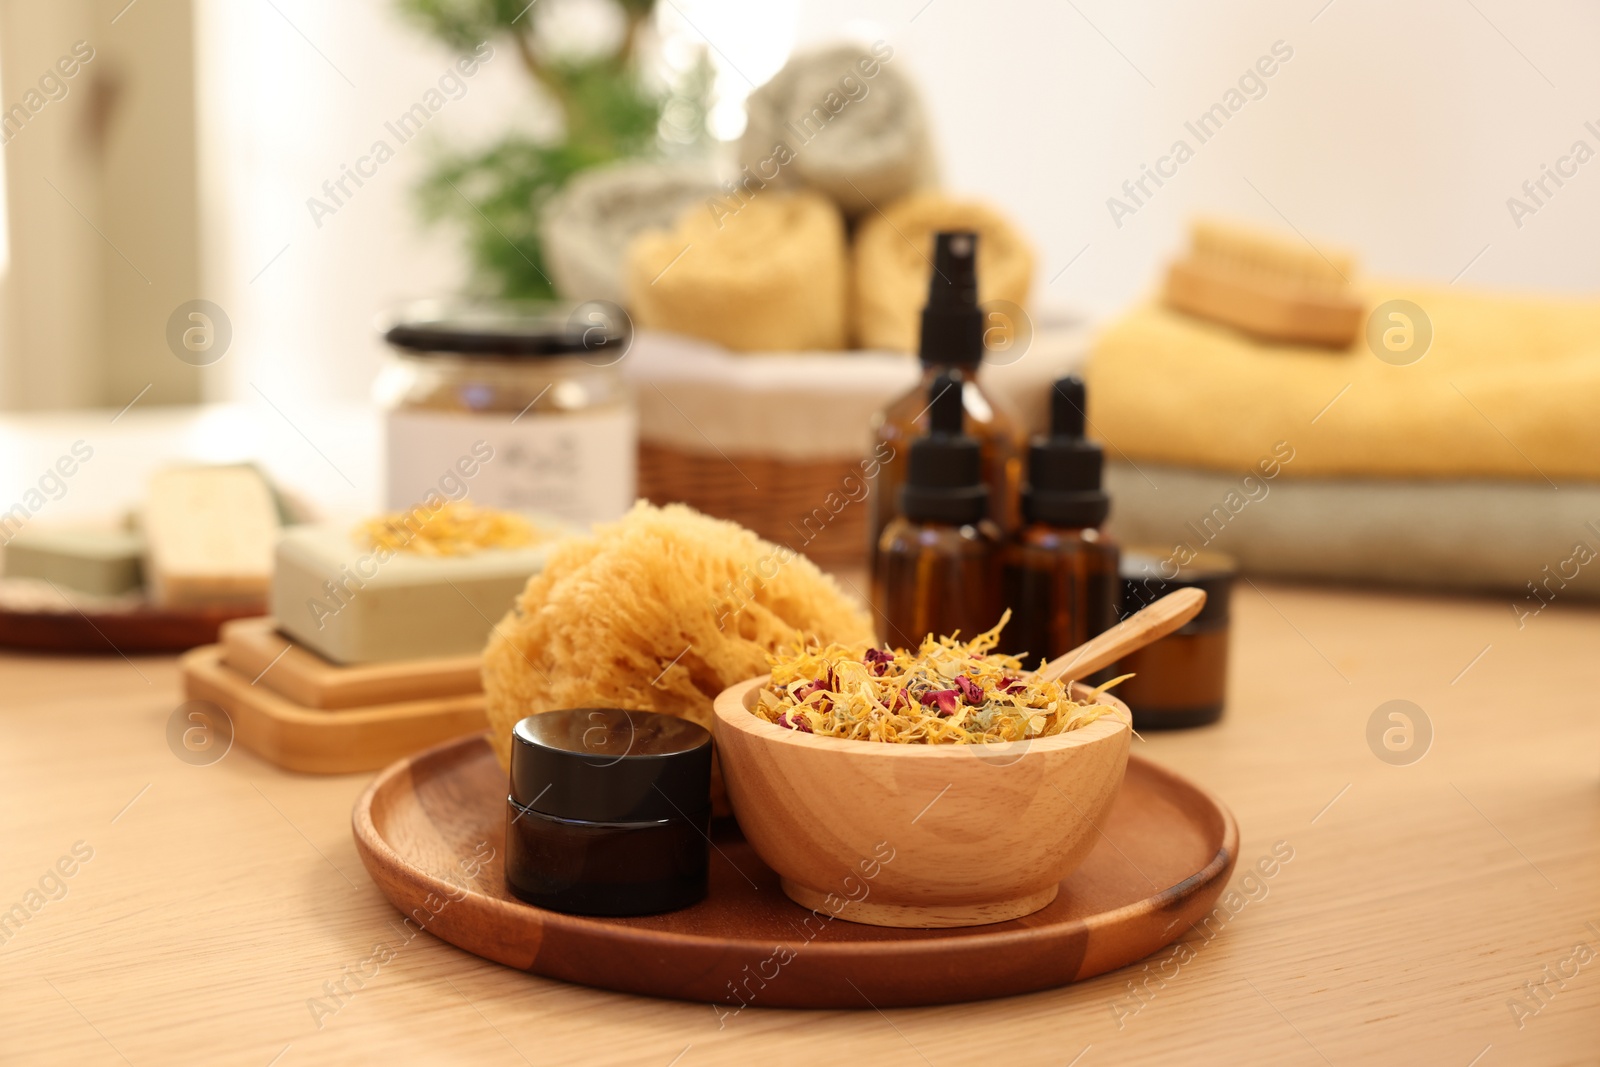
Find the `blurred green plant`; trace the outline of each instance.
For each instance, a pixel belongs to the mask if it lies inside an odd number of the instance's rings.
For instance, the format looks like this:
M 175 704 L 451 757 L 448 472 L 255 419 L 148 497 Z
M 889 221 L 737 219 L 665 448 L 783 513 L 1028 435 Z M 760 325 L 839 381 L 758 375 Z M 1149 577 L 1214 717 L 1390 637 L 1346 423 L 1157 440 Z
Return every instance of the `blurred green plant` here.
M 442 151 L 418 191 L 419 206 L 429 222 L 454 222 L 462 227 L 480 285 L 495 295 L 514 298 L 548 298 L 555 294 L 545 266 L 539 220 L 544 204 L 579 171 L 613 161 L 655 153 L 665 113 L 677 145 L 703 142 L 711 79 L 705 57 L 678 85 L 657 89 L 646 82 L 639 53 L 645 30 L 654 13 L 655 0 L 596 0 L 615 4 L 624 19 L 620 41 L 614 48 L 584 55 L 562 55 L 541 38 L 539 0 L 395 0 L 401 12 L 451 48 L 465 52 L 485 41 L 497 46 L 509 41 L 535 88 L 560 109 L 561 131 L 546 139 L 515 131 L 489 147 L 467 152 Z

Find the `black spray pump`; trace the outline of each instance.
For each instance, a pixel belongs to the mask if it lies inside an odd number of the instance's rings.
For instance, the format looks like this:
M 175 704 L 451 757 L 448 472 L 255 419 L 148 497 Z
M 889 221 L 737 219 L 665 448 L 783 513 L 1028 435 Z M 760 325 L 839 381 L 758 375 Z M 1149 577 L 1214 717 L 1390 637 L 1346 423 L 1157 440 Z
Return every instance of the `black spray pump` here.
M 1048 436 L 1035 439 L 1030 449 L 1027 484 L 1022 498 L 1025 521 L 1075 528 L 1099 527 L 1109 514 L 1109 498 L 1102 488 L 1103 449 L 1084 437 L 1086 397 L 1084 382 L 1074 375 L 1057 380 L 1052 391 L 1051 428 Z
M 922 313 L 919 353 L 923 366 L 952 365 L 975 367 L 981 362 L 984 352 L 984 316 L 979 306 L 976 267 L 978 234 L 966 231 L 937 233 L 927 302 Z
M 939 522 L 963 525 L 978 522 L 987 514 L 989 491 L 983 477 L 979 442 L 964 433 L 963 382 L 947 373 L 936 376 L 929 390 L 930 433 L 911 442 L 907 481 L 901 491 L 901 512 L 912 522 Z

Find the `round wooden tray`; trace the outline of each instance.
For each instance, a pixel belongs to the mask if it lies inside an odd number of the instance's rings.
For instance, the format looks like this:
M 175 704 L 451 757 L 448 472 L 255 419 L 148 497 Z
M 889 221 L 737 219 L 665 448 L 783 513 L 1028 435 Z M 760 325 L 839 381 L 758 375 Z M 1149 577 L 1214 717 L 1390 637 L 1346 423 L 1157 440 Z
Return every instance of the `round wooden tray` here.
M 263 606 L 226 609 L 171 610 L 142 607 L 123 612 L 20 612 L 0 610 L 0 647 L 25 650 L 79 654 L 174 654 L 217 641 L 221 624 L 234 619 L 262 615 Z
M 1127 965 L 1178 939 L 1211 909 L 1238 859 L 1238 830 L 1232 815 L 1211 794 L 1143 759 L 1131 757 L 1123 790 L 1102 826 L 1103 839 L 1046 909 L 1019 920 L 963 929 L 907 930 L 817 920 L 781 893 L 776 875 L 759 860 L 728 819 L 714 827 L 709 898 L 677 913 L 634 918 L 590 918 L 549 912 L 515 900 L 504 886 L 502 865 L 507 779 L 482 734 L 452 741 L 395 763 L 381 773 L 357 801 L 352 818 L 357 851 L 379 888 L 414 924 L 475 955 L 552 978 L 625 992 L 706 1002 L 732 1012 L 742 1005 L 823 1008 L 925 1005 L 1010 995 L 1061 985 Z

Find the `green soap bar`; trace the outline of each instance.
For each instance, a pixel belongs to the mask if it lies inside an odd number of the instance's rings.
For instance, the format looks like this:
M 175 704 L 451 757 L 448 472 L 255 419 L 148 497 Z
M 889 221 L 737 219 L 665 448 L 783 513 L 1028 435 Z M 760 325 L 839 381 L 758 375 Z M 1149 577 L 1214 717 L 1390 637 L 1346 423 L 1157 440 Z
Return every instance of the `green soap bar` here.
M 552 541 L 517 549 L 490 549 L 468 555 L 441 557 L 396 553 L 383 562 L 376 551 L 359 543 L 348 526 L 314 525 L 288 529 L 278 543 L 271 589 L 271 610 L 280 628 L 304 646 L 340 664 L 354 664 L 481 653 L 495 624 L 506 614 L 530 577 L 541 570 Z M 549 521 L 540 521 L 541 528 L 551 529 Z
M 143 538 L 137 533 L 113 530 L 22 530 L 5 547 L 6 577 L 22 577 L 48 580 L 64 587 L 101 596 L 117 596 L 139 588 L 143 580 L 142 558 L 144 550 Z

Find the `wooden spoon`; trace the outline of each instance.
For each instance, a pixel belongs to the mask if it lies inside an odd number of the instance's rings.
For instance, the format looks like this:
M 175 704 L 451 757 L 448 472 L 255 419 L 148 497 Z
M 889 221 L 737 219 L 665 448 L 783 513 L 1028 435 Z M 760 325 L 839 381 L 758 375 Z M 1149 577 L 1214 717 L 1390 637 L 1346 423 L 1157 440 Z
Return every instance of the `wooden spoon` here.
M 1186 588 L 1171 593 L 1123 620 L 1119 624 L 1046 664 L 1037 675 L 1041 681 L 1056 681 L 1070 674 L 1073 679 L 1081 679 L 1115 662 L 1127 654 L 1148 645 L 1178 629 L 1197 615 L 1205 604 L 1206 592 L 1196 588 Z

